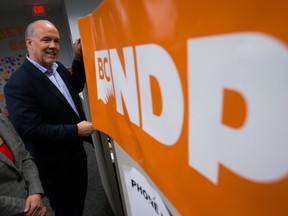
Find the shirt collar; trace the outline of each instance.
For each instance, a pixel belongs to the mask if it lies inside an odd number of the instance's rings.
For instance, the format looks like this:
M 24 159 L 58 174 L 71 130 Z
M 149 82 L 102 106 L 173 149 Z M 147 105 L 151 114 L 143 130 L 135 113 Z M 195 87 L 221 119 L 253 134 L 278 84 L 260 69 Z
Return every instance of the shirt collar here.
M 36 62 L 29 57 L 27 53 L 26 57 L 29 61 L 43 73 L 47 72 L 48 71 L 47 69 Z M 52 73 L 55 73 L 58 67 L 58 65 L 55 61 L 52 65 L 52 67 L 50 71 L 52 70 Z

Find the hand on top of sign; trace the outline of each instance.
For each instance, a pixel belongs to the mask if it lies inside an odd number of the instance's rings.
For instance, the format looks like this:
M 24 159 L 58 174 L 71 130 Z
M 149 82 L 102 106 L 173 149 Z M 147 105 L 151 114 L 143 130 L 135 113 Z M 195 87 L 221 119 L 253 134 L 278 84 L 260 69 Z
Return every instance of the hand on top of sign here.
M 80 61 L 82 61 L 82 50 L 80 38 L 79 38 L 77 39 L 76 40 L 74 44 L 73 43 L 74 48 L 75 58 L 74 56 L 75 60 Z

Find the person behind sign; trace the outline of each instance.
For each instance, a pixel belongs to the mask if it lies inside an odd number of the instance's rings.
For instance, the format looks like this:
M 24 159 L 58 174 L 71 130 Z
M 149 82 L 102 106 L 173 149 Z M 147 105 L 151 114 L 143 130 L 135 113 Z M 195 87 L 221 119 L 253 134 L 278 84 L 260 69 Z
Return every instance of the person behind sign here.
M 29 152 L 26 150 L 23 142 L 8 119 L 4 114 L 0 113 L 0 215 L 3 216 L 23 215 L 38 216 L 43 216 L 47 215 L 47 208 L 42 203 L 42 197 L 45 195 L 40 181 L 37 168 Z
M 87 158 L 83 143 L 84 140 L 91 140 L 91 134 L 95 131 L 91 122 L 86 121 L 80 98 L 78 94 L 83 90 L 86 80 L 84 66 L 82 58 L 81 42 L 78 38 L 74 45 L 74 52 L 75 56 L 72 65 L 72 73 L 69 73 L 67 69 L 57 59 L 59 52 L 60 37 L 57 29 L 54 24 L 46 20 L 38 20 L 28 25 L 25 34 L 25 39 L 28 53 L 24 62 L 18 70 L 10 78 L 4 87 L 4 91 L 9 118 L 24 141 L 27 149 L 31 154 L 34 159 L 39 171 L 40 178 L 45 192 L 56 215 L 66 216 L 79 216 L 83 214 L 84 205 L 87 187 Z

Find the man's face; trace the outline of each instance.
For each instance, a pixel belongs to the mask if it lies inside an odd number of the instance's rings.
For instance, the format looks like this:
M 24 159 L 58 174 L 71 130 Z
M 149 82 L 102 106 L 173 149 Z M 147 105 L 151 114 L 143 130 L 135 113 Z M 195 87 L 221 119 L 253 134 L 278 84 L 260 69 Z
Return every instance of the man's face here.
M 59 46 L 60 38 L 59 34 L 57 30 L 53 25 L 46 23 L 39 23 L 35 26 L 35 30 L 32 36 L 26 38 L 26 44 L 28 48 L 29 57 L 36 62 L 42 66 L 48 69 L 51 69 L 52 64 L 55 62 L 58 56 L 59 52 Z

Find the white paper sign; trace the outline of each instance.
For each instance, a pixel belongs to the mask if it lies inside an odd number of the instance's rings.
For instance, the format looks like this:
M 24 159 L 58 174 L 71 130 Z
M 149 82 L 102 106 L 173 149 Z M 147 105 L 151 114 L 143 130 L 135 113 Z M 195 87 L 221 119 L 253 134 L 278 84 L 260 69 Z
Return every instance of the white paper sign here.
M 157 191 L 154 190 L 144 176 L 138 171 L 135 168 L 122 165 L 122 169 L 125 177 L 126 186 L 129 200 L 131 209 L 131 214 L 137 216 L 170 216 L 170 215 L 160 196 Z

